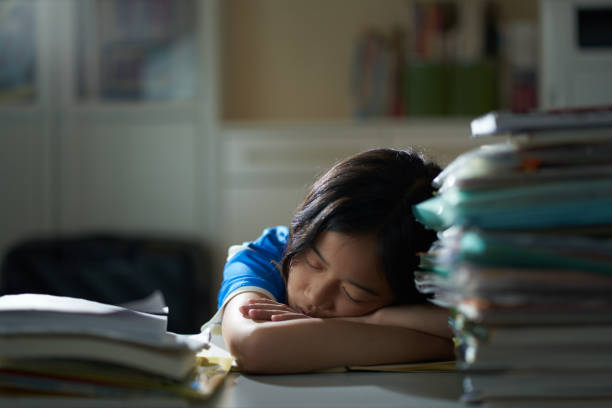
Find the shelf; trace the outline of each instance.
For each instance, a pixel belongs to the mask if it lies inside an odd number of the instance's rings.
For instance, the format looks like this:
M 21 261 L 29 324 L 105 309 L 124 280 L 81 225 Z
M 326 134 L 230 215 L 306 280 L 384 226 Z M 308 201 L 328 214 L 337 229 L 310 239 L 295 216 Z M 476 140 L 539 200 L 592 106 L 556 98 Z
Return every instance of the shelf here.
M 221 130 L 280 130 L 303 129 L 322 129 L 326 130 L 335 129 L 345 129 L 356 128 L 373 129 L 377 128 L 384 129 L 421 128 L 425 129 L 438 128 L 453 128 L 464 127 L 469 130 L 469 123 L 474 117 L 450 116 L 426 116 L 421 117 L 390 118 L 362 119 L 332 119 L 310 120 L 225 120 L 220 123 Z
M 472 118 L 462 117 L 424 117 L 420 118 L 367 120 L 333 120 L 311 121 L 226 121 L 221 123 L 220 130 L 221 141 L 228 143 L 237 140 L 276 140 L 281 143 L 296 141 L 315 143 L 327 142 L 332 143 L 339 140 L 353 140 L 382 145 L 398 143 L 411 140 L 418 144 L 425 145 L 448 143 L 453 146 L 474 146 L 479 144 L 470 139 L 469 123 Z

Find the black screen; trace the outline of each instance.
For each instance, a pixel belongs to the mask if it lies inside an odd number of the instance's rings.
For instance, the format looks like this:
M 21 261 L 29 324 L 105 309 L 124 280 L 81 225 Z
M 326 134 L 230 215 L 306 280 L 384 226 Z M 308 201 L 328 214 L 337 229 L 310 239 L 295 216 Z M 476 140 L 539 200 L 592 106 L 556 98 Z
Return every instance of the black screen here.
M 612 47 L 612 7 L 600 7 L 596 8 L 579 8 L 577 15 L 578 20 L 577 22 L 578 44 L 580 48 Z

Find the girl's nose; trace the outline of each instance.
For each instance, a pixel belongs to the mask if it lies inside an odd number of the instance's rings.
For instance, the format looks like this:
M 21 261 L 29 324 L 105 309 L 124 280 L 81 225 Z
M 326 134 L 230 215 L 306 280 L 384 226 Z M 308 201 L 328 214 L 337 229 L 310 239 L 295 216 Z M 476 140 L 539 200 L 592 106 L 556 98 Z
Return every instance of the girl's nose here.
M 325 310 L 329 309 L 331 304 L 333 304 L 333 288 L 334 286 L 332 281 L 328 279 L 321 277 L 311 282 L 308 288 L 307 295 L 308 299 L 311 304 L 310 306 L 318 310 Z

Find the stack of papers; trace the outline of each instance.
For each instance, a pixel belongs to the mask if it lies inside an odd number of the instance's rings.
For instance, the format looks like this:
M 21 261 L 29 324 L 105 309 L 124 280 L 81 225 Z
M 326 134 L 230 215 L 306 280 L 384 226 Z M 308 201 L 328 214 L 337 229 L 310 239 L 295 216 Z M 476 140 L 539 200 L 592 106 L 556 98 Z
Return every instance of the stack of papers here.
M 427 253 L 421 254 L 421 270 L 415 274 L 418 290 L 432 295 L 432 301 L 451 310 L 451 325 L 455 332 L 458 367 L 468 373 L 464 385 L 464 399 L 469 402 L 524 398 L 585 398 L 612 402 L 612 111 L 600 108 L 594 112 L 557 112 L 553 114 L 501 115 L 490 114 L 476 120 L 477 136 L 506 136 L 502 142 L 483 146 L 460 156 L 445 169 L 434 182 L 438 190 L 437 196 L 414 207 L 414 213 L 419 221 L 438 232 L 438 239 Z M 567 129 L 559 130 L 561 121 Z
M 10 399 L 33 398 L 46 404 L 51 403 L 57 398 L 152 398 L 202 399 L 207 397 L 230 368 L 225 362 L 209 362 L 198 354 L 210 346 L 207 334 L 183 335 L 167 332 L 167 310 L 159 293 L 154 293 L 151 297 L 124 307 L 104 304 L 83 299 L 37 294 L 7 295 L 0 297 L 0 396 Z

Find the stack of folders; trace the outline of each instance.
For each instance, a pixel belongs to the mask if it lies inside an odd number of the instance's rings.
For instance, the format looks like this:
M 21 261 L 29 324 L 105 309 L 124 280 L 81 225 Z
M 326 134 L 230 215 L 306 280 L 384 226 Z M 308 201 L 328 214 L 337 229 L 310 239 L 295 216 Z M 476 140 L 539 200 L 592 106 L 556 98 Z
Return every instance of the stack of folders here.
M 527 398 L 566 400 L 586 399 L 612 405 L 612 110 L 604 108 L 594 110 L 515 114 L 490 114 L 472 121 L 472 136 L 506 135 L 497 143 L 482 146 L 457 157 L 434 181 L 438 195 L 413 207 L 417 219 L 428 227 L 439 231 L 437 240 L 421 258 L 421 271 L 417 271 L 416 282 L 422 292 L 432 294 L 432 301 L 451 310 L 451 325 L 455 332 L 458 366 L 467 373 L 464 383 L 464 400 L 469 401 L 506 401 Z
M 199 353 L 209 347 L 208 335 L 180 335 L 166 331 L 167 310 L 159 293 L 154 293 L 151 297 L 125 307 L 104 304 L 83 299 L 37 294 L 7 295 L 0 297 L 0 406 L 10 406 L 34 404 L 49 406 L 88 406 L 93 401 L 130 401 L 146 405 L 163 406 L 165 402 L 173 406 L 187 405 L 189 401 L 206 398 L 228 371 L 231 363 L 217 361 L 213 364 L 198 357 Z

